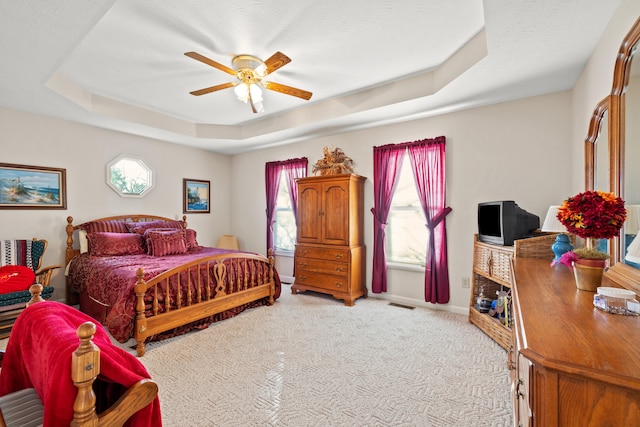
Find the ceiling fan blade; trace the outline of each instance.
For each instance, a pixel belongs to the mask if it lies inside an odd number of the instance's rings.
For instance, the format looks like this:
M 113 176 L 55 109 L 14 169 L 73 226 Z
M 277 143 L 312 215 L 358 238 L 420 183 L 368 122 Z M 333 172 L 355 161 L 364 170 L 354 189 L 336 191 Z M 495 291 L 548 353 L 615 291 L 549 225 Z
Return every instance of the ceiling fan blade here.
M 266 89 L 272 90 L 278 92 L 308 100 L 311 98 L 312 94 L 311 92 L 306 91 L 289 86 L 277 83 L 271 82 L 267 82 L 263 81 L 262 84 Z
M 226 83 L 225 83 L 210 87 L 190 92 L 190 94 L 195 95 L 193 96 L 198 96 L 217 91 L 233 87 L 237 84 L 232 82 L 228 82 Z
M 265 76 L 275 71 L 290 62 L 292 60 L 284 54 L 278 51 L 266 60 L 263 62 L 266 66 Z
M 194 52 L 186 52 L 185 55 L 199 61 L 218 69 L 231 75 L 235 76 L 237 75 L 236 71 L 224 65 L 217 62 L 198 53 Z

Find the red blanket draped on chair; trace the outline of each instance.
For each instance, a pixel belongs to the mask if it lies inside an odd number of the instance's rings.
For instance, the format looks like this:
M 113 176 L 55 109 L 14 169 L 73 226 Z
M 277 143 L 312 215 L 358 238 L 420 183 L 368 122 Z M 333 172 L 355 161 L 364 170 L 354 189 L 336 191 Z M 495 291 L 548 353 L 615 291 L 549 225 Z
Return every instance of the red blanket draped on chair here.
M 31 305 L 17 319 L 8 342 L 0 373 L 0 396 L 22 389 L 33 387 L 37 392 L 44 405 L 44 426 L 69 425 L 73 417 L 73 404 L 78 391 L 71 379 L 71 356 L 80 343 L 76 331 L 78 326 L 87 321 L 94 321 L 90 317 L 71 307 L 61 303 L 48 301 Z M 139 380 L 150 377 L 146 369 L 136 357 L 113 345 L 108 335 L 98 324 L 93 341 L 100 349 L 100 358 L 101 372 L 94 384 L 98 405 L 98 413 L 115 402 L 124 390 Z M 134 415 L 128 422 L 127 426 L 161 426 L 160 400 L 156 397 L 152 403 Z

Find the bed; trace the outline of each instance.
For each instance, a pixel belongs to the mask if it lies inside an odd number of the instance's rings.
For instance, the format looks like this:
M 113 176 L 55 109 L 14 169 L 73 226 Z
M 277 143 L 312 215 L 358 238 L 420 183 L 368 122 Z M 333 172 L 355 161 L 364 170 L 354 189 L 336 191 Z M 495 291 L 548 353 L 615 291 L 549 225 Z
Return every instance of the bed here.
M 195 231 L 188 228 L 185 215 L 181 221 L 153 215 L 123 215 L 96 219 L 74 226 L 72 217 L 68 217 L 66 227 L 67 303 L 79 303 L 80 310 L 100 322 L 118 342 L 124 343 L 133 338 L 136 342 L 136 353 L 141 357 L 145 354 L 145 343 L 182 334 L 195 329 L 203 329 L 214 322 L 232 317 L 250 308 L 273 304 L 280 295 L 281 287 L 271 251 L 267 257 L 254 253 L 207 247 L 198 244 Z

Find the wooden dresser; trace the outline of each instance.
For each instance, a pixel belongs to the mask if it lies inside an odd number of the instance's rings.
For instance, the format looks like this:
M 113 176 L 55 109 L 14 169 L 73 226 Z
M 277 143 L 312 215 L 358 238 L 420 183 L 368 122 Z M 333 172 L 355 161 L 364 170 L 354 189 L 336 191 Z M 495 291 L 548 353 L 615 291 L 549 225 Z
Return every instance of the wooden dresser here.
M 308 290 L 329 294 L 338 299 L 343 299 L 346 306 L 353 306 L 356 298 L 367 295 L 365 280 L 365 247 L 363 241 L 364 203 L 364 183 L 367 178 L 353 174 L 309 177 L 298 179 L 297 243 L 295 250 L 294 270 L 295 280 L 292 286 L 292 294 Z
M 513 261 L 514 352 L 509 353 L 509 362 L 512 369 L 514 425 L 521 426 L 640 426 L 640 317 L 610 314 L 595 308 L 592 304 L 594 293 L 577 290 L 572 273 L 565 266 L 550 267 L 548 260 L 515 257 Z M 614 286 L 605 278 L 602 286 Z

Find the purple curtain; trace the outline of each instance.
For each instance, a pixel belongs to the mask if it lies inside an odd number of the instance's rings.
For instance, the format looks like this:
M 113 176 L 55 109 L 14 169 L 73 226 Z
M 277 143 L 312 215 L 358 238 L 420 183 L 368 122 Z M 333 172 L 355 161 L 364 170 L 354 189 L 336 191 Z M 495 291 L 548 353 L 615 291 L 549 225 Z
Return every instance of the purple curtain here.
M 414 142 L 408 145 L 409 156 L 418 193 L 425 216 L 428 230 L 428 242 L 425 269 L 424 289 L 426 302 L 443 304 L 449 302 L 450 292 L 449 281 L 445 217 L 451 212 L 451 208 L 445 206 L 445 136 Z
M 298 177 L 304 177 L 307 173 L 307 166 L 308 162 L 307 158 L 298 158 L 283 161 L 267 162 L 265 166 L 266 207 L 267 227 L 266 237 L 267 247 L 267 252 L 274 247 L 273 238 L 273 227 L 275 223 L 275 215 L 277 200 L 277 196 L 280 180 L 281 173 L 284 169 L 291 197 L 293 214 L 297 216 L 297 188 L 294 179 Z
M 398 181 L 399 172 L 406 149 L 406 145 L 396 145 L 392 144 L 373 148 L 373 155 L 374 159 L 373 166 L 374 206 L 371 210 L 374 218 L 373 262 L 372 283 L 372 292 L 379 293 L 387 291 L 386 244 L 385 231 L 392 200 Z
M 301 158 L 288 161 L 283 167 L 289 190 L 293 214 L 297 224 L 297 187 L 296 178 L 307 177 L 308 162 L 307 158 Z

